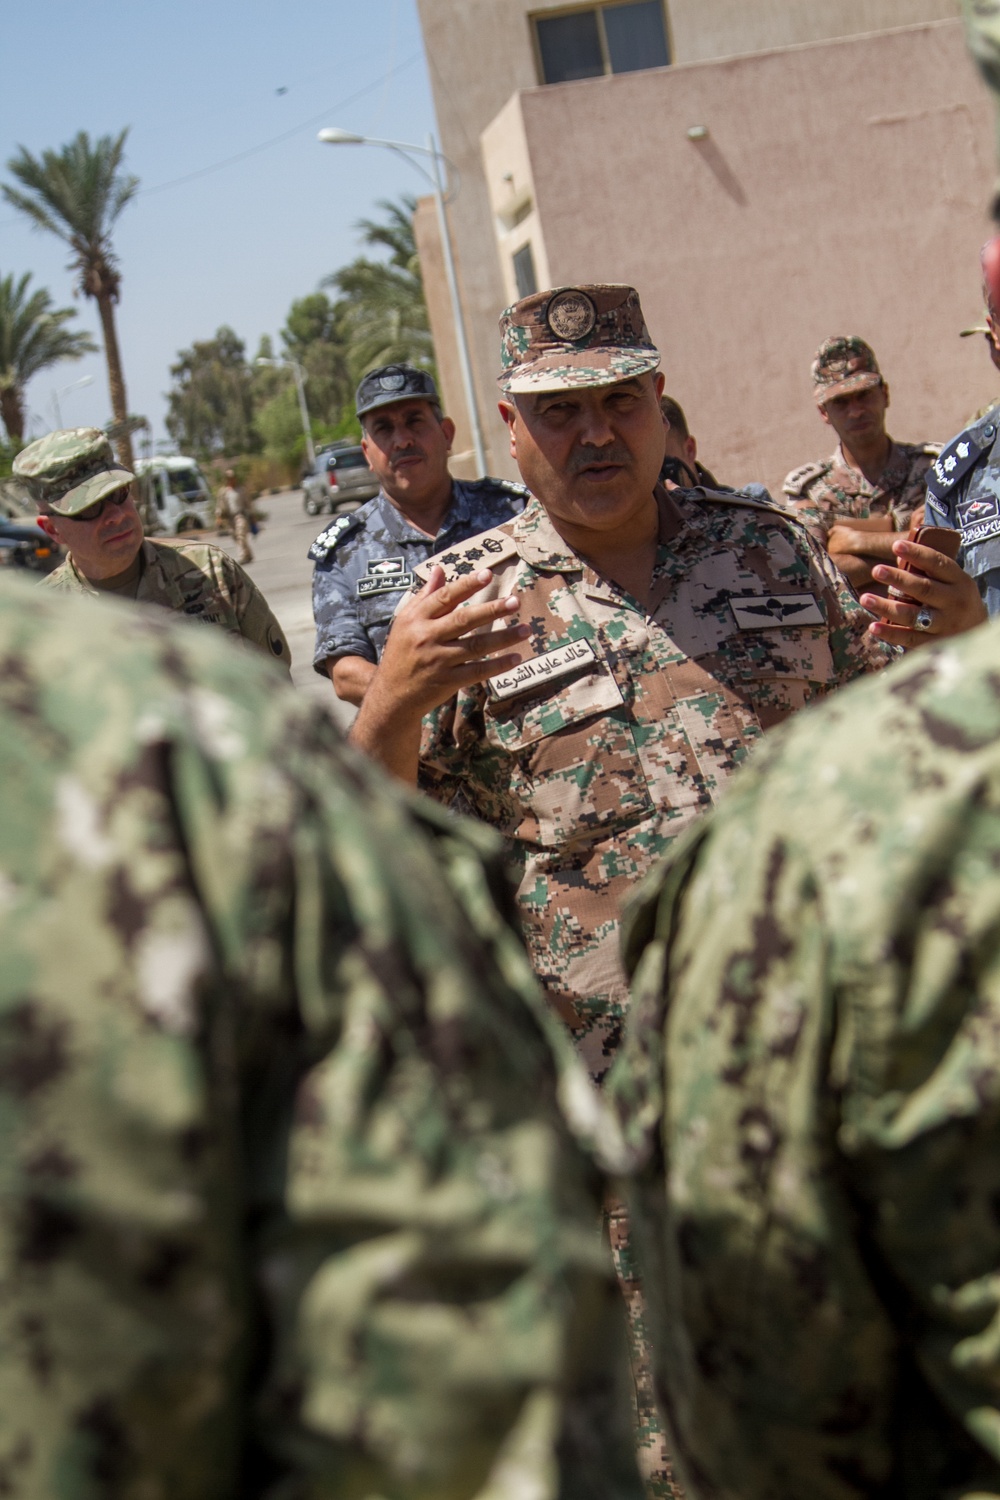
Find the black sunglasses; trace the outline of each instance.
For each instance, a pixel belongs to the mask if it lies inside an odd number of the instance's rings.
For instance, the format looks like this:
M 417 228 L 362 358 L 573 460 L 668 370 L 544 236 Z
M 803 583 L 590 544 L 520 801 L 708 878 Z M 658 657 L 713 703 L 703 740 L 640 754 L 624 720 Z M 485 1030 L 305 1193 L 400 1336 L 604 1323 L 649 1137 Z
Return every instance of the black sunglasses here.
M 131 496 L 131 486 L 127 485 L 112 492 L 77 514 L 66 518 L 78 522 L 89 523 L 99 519 L 108 505 L 125 505 Z

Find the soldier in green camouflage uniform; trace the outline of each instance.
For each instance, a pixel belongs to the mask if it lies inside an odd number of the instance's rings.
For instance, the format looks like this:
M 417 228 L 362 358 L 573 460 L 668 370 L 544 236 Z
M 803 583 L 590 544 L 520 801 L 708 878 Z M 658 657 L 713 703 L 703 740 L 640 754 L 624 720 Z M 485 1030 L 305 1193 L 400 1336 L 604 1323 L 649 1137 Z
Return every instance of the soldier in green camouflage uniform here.
M 602 1320 L 619 1302 L 595 1226 L 597 1185 L 561 1121 L 555 1093 L 584 1129 L 594 1126 L 596 1102 L 563 1034 L 539 996 L 514 930 L 493 835 L 411 803 L 343 749 L 329 722 L 216 632 L 196 633 L 151 612 L 97 605 L 1 579 L 0 598 L 0 1112 L 3 1134 L 0 1228 L 0 1491 L 14 1500 L 376 1500 L 636 1500 L 638 1484 L 625 1421 L 619 1443 L 593 1406 L 614 1337 Z
M 1000 626 L 994 623 L 838 696 L 770 739 L 715 812 L 699 824 L 649 882 L 627 919 L 627 958 L 636 975 L 634 1021 L 609 1084 L 645 1162 L 631 1204 L 655 1334 L 657 1387 L 669 1412 L 679 1459 L 697 1493 L 725 1500 L 987 1500 L 1000 1494 L 1000 774 Z
M 205 544 L 170 545 L 145 539 L 130 486 L 135 476 L 116 463 L 108 439 L 98 429 L 84 428 L 56 431 L 26 447 L 14 461 L 14 473 L 31 487 L 40 511 L 39 524 L 70 553 L 64 563 L 45 578 L 46 586 L 96 595 L 101 593 L 160 606 L 195 621 L 214 624 L 289 668 L 291 658 L 285 635 L 261 592 L 239 565 L 222 549 Z

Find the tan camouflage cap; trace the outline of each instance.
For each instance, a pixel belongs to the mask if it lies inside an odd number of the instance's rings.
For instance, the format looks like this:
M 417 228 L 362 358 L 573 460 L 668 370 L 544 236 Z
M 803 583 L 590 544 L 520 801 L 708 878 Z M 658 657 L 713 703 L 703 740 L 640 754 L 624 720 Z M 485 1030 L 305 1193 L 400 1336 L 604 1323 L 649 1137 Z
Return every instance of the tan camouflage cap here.
M 39 508 L 46 506 L 59 515 L 73 517 L 111 493 L 129 484 L 135 478 L 132 473 L 117 463 L 109 439 L 100 429 L 85 427 L 55 431 L 32 443 L 18 454 L 13 463 L 13 473 L 28 484 Z
M 608 385 L 658 369 L 661 356 L 651 341 L 636 290 L 625 284 L 590 284 L 577 287 L 564 287 L 533 294 L 509 307 L 500 318 L 502 372 L 497 379 L 502 390 L 509 394 L 565 388 Z
M 832 399 L 882 384 L 883 379 L 873 349 L 859 336 L 838 336 L 826 340 L 818 349 L 811 371 L 816 403 L 821 406 Z

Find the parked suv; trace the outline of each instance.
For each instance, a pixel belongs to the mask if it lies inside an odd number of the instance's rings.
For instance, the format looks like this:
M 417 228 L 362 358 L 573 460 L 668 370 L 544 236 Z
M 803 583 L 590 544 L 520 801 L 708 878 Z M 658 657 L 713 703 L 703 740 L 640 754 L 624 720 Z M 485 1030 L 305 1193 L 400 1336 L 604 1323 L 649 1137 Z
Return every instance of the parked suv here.
M 378 494 L 379 482 L 368 466 L 360 445 L 337 444 L 322 450 L 317 454 L 316 472 L 303 478 L 302 483 L 304 509 L 309 515 L 317 515 L 327 510 L 348 512 Z

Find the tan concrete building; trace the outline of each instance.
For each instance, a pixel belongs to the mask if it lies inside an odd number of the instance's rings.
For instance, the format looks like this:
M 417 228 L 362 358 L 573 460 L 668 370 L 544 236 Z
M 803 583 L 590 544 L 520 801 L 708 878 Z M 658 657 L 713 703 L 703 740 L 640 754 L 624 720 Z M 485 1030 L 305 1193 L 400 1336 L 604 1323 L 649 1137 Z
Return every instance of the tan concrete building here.
M 590 280 L 625 280 L 639 286 L 653 333 L 664 350 L 668 387 L 684 404 L 709 466 L 730 483 L 759 478 L 775 489 L 786 470 L 833 447 L 811 404 L 808 369 L 815 346 L 833 332 L 859 332 L 875 345 L 892 388 L 891 431 L 901 439 L 945 438 L 1000 389 L 980 342 L 957 337 L 978 312 L 977 249 L 989 231 L 984 210 L 993 175 L 990 104 L 966 55 L 953 0 L 659 0 L 567 6 L 536 0 L 419 0 L 443 148 L 461 170 L 461 190 L 449 209 L 491 469 L 510 473 L 502 427 L 496 415 L 497 315 L 522 289 Z M 458 447 L 469 447 L 446 296 L 433 264 L 440 254 L 432 215 L 421 213 L 418 226 L 446 398 L 460 425 Z

